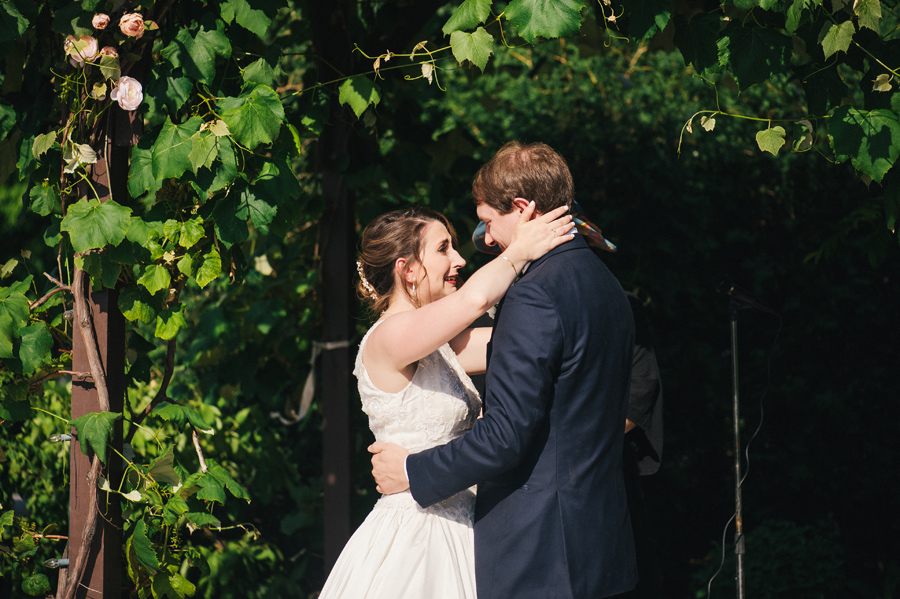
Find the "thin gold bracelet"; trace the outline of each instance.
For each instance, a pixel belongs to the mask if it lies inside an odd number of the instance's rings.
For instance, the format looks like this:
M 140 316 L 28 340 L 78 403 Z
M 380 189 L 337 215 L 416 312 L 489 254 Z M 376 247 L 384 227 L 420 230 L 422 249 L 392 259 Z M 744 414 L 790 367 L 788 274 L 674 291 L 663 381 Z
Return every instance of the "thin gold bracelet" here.
M 499 256 L 508 262 L 513 269 L 516 277 L 520 276 L 516 268 L 512 262 L 508 257 L 504 256 Z

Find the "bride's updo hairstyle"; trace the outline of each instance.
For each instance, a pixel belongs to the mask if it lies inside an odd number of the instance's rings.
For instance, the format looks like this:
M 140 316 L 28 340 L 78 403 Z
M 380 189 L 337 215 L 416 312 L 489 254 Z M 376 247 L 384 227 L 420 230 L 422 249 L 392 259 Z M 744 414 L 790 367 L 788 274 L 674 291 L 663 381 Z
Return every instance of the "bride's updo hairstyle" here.
M 360 298 L 371 303 L 371 307 L 374 312 L 379 313 L 387 309 L 391 298 L 399 286 L 417 307 L 421 304 L 395 273 L 395 264 L 398 258 L 405 258 L 409 267 L 421 263 L 423 235 L 428 225 L 433 222 L 438 222 L 444 225 L 450 233 L 453 245 L 457 247 L 457 239 L 454 229 L 445 216 L 435 211 L 422 207 L 412 207 L 386 213 L 378 217 L 369 224 L 362 233 L 361 252 L 357 265 L 360 278 L 357 288 Z

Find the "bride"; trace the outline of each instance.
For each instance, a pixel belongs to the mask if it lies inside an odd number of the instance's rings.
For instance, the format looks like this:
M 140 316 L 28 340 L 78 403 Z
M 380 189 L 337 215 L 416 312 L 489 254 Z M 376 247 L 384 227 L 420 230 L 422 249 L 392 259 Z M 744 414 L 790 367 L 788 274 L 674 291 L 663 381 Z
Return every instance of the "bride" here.
M 469 429 L 480 413 L 481 401 L 467 374 L 486 370 L 486 348 L 491 328 L 466 329 L 476 319 L 496 304 L 526 265 L 553 248 L 572 239 L 570 218 L 564 206 L 533 219 L 533 201 L 521 213 L 509 246 L 495 259 L 481 268 L 460 288 L 459 270 L 466 264 L 458 252 L 454 230 L 443 215 L 421 207 L 395 211 L 377 217 L 363 232 L 361 257 L 357 264 L 360 277 L 359 292 L 381 316 L 361 341 L 355 368 L 363 408 L 377 441 L 393 442 L 415 452 L 443 444 Z M 320 595 L 320 599 L 474 599 L 476 595 L 472 521 L 475 493 L 467 490 L 426 509 L 420 508 L 408 492 L 381 497 L 342 551 Z

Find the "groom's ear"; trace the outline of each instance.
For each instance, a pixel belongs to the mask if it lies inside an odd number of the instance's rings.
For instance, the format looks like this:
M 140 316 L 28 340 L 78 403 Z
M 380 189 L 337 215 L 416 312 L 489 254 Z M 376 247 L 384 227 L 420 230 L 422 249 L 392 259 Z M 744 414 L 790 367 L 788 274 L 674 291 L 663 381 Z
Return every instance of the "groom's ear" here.
M 529 201 L 525 199 L 520 197 L 516 197 L 512 202 L 513 208 L 516 211 L 520 213 L 529 205 Z

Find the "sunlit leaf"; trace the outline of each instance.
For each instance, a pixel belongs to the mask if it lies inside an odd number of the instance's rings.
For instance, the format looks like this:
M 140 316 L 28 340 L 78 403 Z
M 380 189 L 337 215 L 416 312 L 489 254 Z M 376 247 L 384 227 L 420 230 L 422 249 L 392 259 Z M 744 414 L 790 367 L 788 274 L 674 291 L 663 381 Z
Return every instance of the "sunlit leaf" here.
M 188 156 L 192 166 L 193 171 L 196 172 L 202 167 L 210 168 L 218 153 L 217 141 L 217 137 L 211 133 L 206 133 L 199 131 L 191 137 L 192 146 Z
M 880 0 L 856 0 L 854 4 L 854 11 L 858 17 L 860 28 L 864 27 L 868 28 L 877 33 L 879 32 L 879 22 L 882 17 L 882 9 Z
M 528 42 L 532 42 L 539 37 L 549 39 L 570 35 L 578 32 L 581 24 L 581 13 L 586 3 L 582 0 L 513 0 L 507 7 L 504 13 L 508 21 L 518 30 L 518 34 Z
M 454 12 L 448 21 L 443 26 L 442 31 L 444 35 L 449 35 L 456 31 L 472 29 L 485 22 L 490 15 L 490 12 L 492 0 L 465 0 Z
M 883 73 L 875 78 L 873 82 L 873 91 L 880 92 L 889 92 L 892 88 L 891 82 L 893 77 L 887 73 Z
M 380 95 L 377 87 L 369 78 L 357 76 L 346 79 L 339 89 L 339 102 L 343 105 L 348 105 L 353 111 L 357 118 L 360 118 L 370 104 L 374 106 L 380 102 Z
M 262 10 L 253 9 L 246 0 L 225 0 L 220 6 L 221 15 L 223 20 L 229 24 L 234 20 L 240 25 L 255 34 L 260 38 L 265 38 L 268 29 L 271 24 L 271 21 Z
M 220 255 L 215 249 L 211 249 L 205 256 L 202 266 L 197 271 L 196 280 L 199 286 L 203 288 L 218 277 L 221 273 L 222 268 Z
M 143 274 L 137 281 L 138 284 L 144 286 L 149 292 L 152 295 L 163 289 L 168 288 L 171 282 L 171 277 L 167 269 L 161 265 L 152 264 L 146 267 Z
M 56 131 L 36 136 L 32 146 L 32 153 L 35 159 L 40 160 L 43 154 L 47 152 L 56 142 Z
M 469 33 L 458 31 L 451 34 L 451 46 L 453 54 L 457 61 L 461 64 L 467 60 L 471 62 L 483 71 L 490 57 L 493 53 L 493 37 L 482 27 L 478 27 L 474 33 Z
M 183 305 L 180 305 L 176 308 L 168 308 L 158 313 L 155 334 L 156 337 L 166 340 L 172 339 L 179 331 L 187 325 L 183 313 Z
M 45 596 L 50 590 L 50 585 L 48 577 L 44 574 L 40 573 L 35 573 L 26 577 L 21 586 L 23 591 L 32 596 Z
M 129 286 L 122 290 L 118 298 L 118 303 L 120 310 L 126 319 L 130 321 L 140 321 L 146 323 L 153 322 L 156 316 L 156 310 L 153 308 L 151 300 L 147 292 L 135 286 Z
M 780 125 L 757 132 L 756 137 L 757 143 L 760 149 L 776 155 L 785 142 L 785 130 Z
M 856 30 L 853 22 L 848 20 L 842 23 L 827 22 L 824 26 L 819 36 L 819 41 L 822 46 L 825 58 L 827 58 L 839 51 L 846 52 L 850 45 L 854 34 Z
M 105 202 L 101 202 L 97 199 L 83 199 L 73 205 L 69 206 L 66 217 L 62 220 L 61 229 L 69 233 L 75 252 L 84 252 L 91 249 L 102 248 L 109 244 L 118 245 L 124 239 L 130 223 L 131 209 L 120 205 L 111 199 Z

